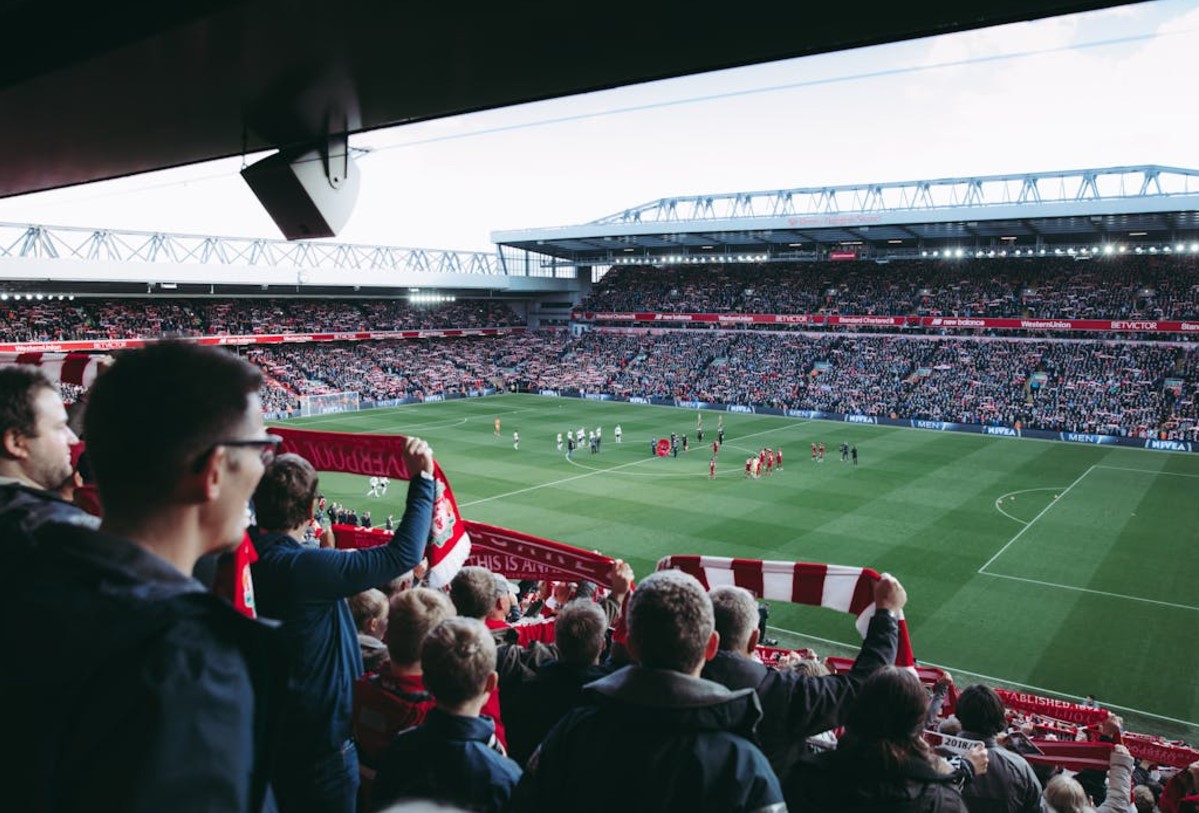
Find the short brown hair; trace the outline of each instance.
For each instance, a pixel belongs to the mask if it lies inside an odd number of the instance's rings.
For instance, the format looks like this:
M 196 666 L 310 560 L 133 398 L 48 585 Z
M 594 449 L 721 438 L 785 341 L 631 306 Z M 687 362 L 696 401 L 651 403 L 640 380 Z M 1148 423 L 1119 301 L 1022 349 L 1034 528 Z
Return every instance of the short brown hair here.
M 33 406 L 40 389 L 58 390 L 43 372 L 36 367 L 29 365 L 9 365 L 0 367 L 0 434 L 13 430 L 26 437 L 32 437 L 36 431 L 37 415 Z
M 381 591 L 373 588 L 355 594 L 348 599 L 349 606 L 355 625 L 359 632 L 365 632 L 365 625 L 369 620 L 384 617 L 389 611 L 387 596 Z
M 630 641 L 635 647 L 639 661 L 643 666 L 690 673 L 703 662 L 706 648 L 714 628 L 712 602 L 700 583 L 692 576 L 676 570 L 654 572 L 641 582 L 629 601 L 627 624 Z
M 386 641 L 391 660 L 397 664 L 408 666 L 418 664 L 421 659 L 421 646 L 427 634 L 442 621 L 455 615 L 454 605 L 444 593 L 427 588 L 418 587 L 399 593 L 391 599 Z
M 727 585 L 715 588 L 710 592 L 713 608 L 715 628 L 720 636 L 720 649 L 724 650 L 744 653 L 747 649 L 752 632 L 758 628 L 759 616 L 757 602 L 752 593 L 742 587 Z
M 594 664 L 603 650 L 608 626 L 607 615 L 592 599 L 584 598 L 568 602 L 556 615 L 555 641 L 562 661 L 573 664 L 586 665 Z
M 181 479 L 201 454 L 242 425 L 263 381 L 259 369 L 226 350 L 177 341 L 166 341 L 119 354 L 116 362 L 93 384 L 84 418 L 84 432 L 101 500 L 108 514 L 140 516 L 152 506 L 170 499 Z
M 461 616 L 469 618 L 484 619 L 495 606 L 497 601 L 502 595 L 494 574 L 487 568 L 476 566 L 462 567 L 451 581 L 449 591 L 450 597 Z
M 284 454 L 278 456 L 267 466 L 254 494 L 253 500 L 258 527 L 268 531 L 285 531 L 297 527 L 312 518 L 312 511 L 319 483 L 318 475 L 312 465 L 298 454 Z
M 496 669 L 496 646 L 493 636 L 484 624 L 477 619 L 457 617 L 443 620 L 425 637 L 421 653 L 421 661 L 424 684 L 440 705 L 458 707 L 482 695 L 486 687 L 488 676 Z

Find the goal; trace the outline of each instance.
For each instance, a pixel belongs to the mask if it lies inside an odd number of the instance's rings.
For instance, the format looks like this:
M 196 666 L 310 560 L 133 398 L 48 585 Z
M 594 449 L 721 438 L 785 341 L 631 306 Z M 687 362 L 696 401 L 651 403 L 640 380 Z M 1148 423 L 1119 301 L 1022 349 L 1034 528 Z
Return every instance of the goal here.
M 300 396 L 300 416 L 304 417 L 354 411 L 358 411 L 360 407 L 360 394 L 356 391 L 346 391 L 325 394 Z

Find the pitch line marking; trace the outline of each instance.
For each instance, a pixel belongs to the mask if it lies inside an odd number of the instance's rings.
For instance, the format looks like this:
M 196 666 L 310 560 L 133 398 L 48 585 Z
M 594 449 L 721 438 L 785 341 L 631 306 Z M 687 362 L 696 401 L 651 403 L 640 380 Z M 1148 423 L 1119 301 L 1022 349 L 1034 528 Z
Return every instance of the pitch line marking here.
M 1195 474 L 1155 470 L 1150 470 L 1118 466 L 1103 464 L 1098 464 L 1094 467 L 1100 468 L 1124 471 L 1153 474 L 1156 475 L 1167 475 L 1180 477 L 1199 478 L 1199 474 Z
M 1060 589 L 1069 590 L 1146 603 L 1190 611 L 1199 612 L 1199 607 L 1128 595 L 1043 581 L 997 573 L 986 572 L 981 574 L 993 577 L 1006 579 Z
M 976 572 L 980 574 L 985 573 L 987 568 L 995 561 L 1031 527 L 1038 520 L 1054 506 L 1060 500 L 1054 500 L 1047 505 L 1022 528 L 997 552 L 980 568 Z M 1097 466 L 1091 465 L 1081 475 L 1061 492 L 1060 497 L 1064 497 Z
M 1003 515 L 1013 520 L 1025 525 L 1029 524 L 1028 522 L 1020 519 L 1008 513 L 1001 508 L 1000 505 L 1004 499 L 1018 494 L 1042 491 L 1058 491 L 1060 487 L 1056 487 L 1033 488 L 1009 492 L 1001 495 L 995 500 L 995 508 Z
M 645 458 L 603 469 L 598 469 L 548 482 L 472 501 L 459 503 L 459 508 L 464 508 L 492 501 L 570 482 L 602 474 L 613 472 L 646 462 L 653 458 Z M 743 438 L 783 431 L 793 427 L 785 426 L 739 436 Z
M 961 674 L 973 676 L 992 683 L 1004 684 L 1030 690 L 1040 694 L 1053 695 L 1081 702 L 1082 698 L 1068 693 L 1027 684 L 1005 678 L 991 676 L 956 667 L 936 663 L 921 659 L 916 659 L 919 664 L 940 668 L 954 675 Z M 848 644 L 844 642 L 825 638 L 771 625 L 768 629 L 784 632 L 802 639 L 811 640 L 844 648 L 848 650 L 860 650 L 861 644 Z M 1199 726 L 1199 722 L 1190 721 L 1105 702 L 1103 707 L 1130 712 L 1149 717 L 1192 727 Z
M 631 476 L 652 477 L 666 479 L 691 478 L 701 475 L 707 477 L 707 472 L 678 473 L 642 472 L 625 472 L 621 471 L 622 476 Z M 572 458 L 568 457 L 567 462 L 576 467 L 595 473 L 600 473 L 613 471 L 615 467 L 603 468 L 597 468 L 580 463 Z M 656 458 L 645 458 L 647 459 L 634 461 L 638 463 L 652 461 Z
M 545 488 L 550 487 L 632 466 L 646 462 L 641 459 L 606 469 L 593 470 L 586 473 L 556 480 L 492 496 L 466 502 L 459 503 L 459 508 L 464 508 Z
M 271 425 L 285 428 L 296 423 L 301 423 L 296 428 L 302 429 L 307 426 L 329 420 L 353 421 L 359 418 L 375 417 L 374 410 L 363 411 L 361 410 L 357 412 L 332 414 L 291 419 L 287 420 L 271 421 Z M 420 424 L 405 424 L 406 428 L 424 429 L 429 428 L 453 428 L 464 425 L 470 419 L 465 417 L 457 419 L 446 419 Z M 376 433 L 383 434 L 398 434 L 384 430 Z

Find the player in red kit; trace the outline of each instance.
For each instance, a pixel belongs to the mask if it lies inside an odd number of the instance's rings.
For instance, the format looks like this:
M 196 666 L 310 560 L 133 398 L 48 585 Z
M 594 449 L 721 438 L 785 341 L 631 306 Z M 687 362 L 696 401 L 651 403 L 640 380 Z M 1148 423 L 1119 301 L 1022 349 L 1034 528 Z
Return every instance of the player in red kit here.
M 776 451 L 776 465 L 779 471 L 783 471 L 783 454 L 781 448 Z
M 715 479 L 716 475 L 716 457 L 711 457 L 709 465 L 709 479 Z
M 824 460 L 826 448 L 825 449 L 825 445 L 822 441 L 818 446 L 818 456 L 817 458 L 818 462 L 823 462 Z
M 773 450 L 767 448 L 765 451 L 765 471 L 767 475 L 772 475 L 774 467 L 774 463 L 775 459 Z
M 813 442 L 811 445 L 811 457 L 812 461 L 816 461 L 818 452 L 817 448 L 817 444 Z

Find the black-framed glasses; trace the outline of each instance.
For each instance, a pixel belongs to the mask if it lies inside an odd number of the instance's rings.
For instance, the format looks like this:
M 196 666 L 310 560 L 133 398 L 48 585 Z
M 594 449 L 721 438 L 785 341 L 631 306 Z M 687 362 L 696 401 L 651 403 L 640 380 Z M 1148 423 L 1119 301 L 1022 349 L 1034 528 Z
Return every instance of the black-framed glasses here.
M 215 442 L 198 457 L 196 465 L 197 470 L 201 469 L 205 460 L 220 446 L 231 447 L 258 448 L 260 458 L 264 466 L 269 465 L 275 456 L 277 447 L 283 440 L 281 436 L 269 435 L 264 438 L 244 439 L 223 439 Z

